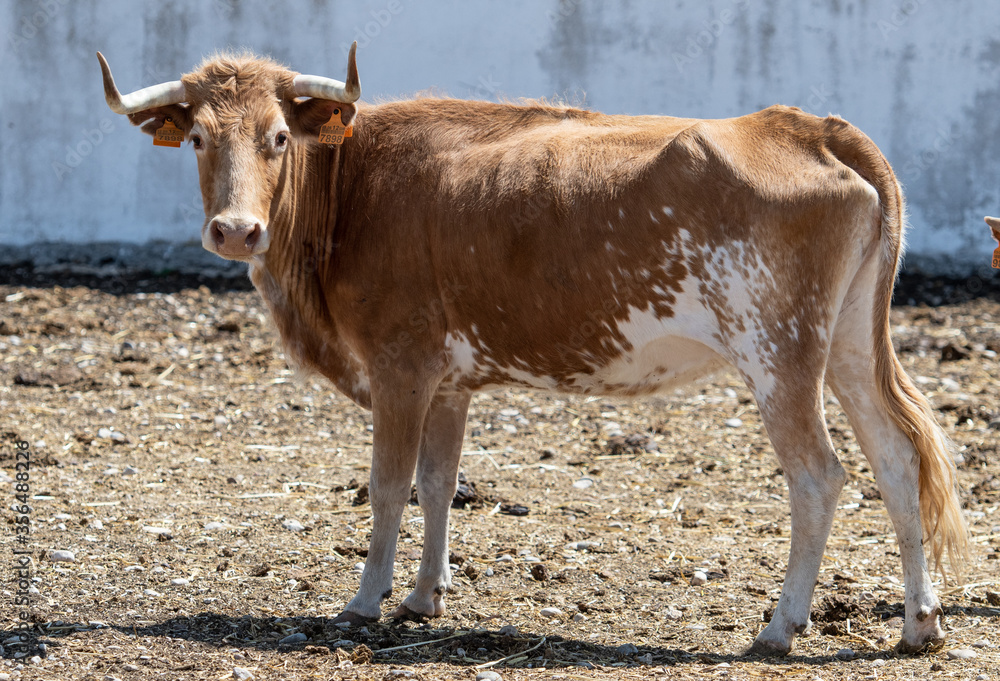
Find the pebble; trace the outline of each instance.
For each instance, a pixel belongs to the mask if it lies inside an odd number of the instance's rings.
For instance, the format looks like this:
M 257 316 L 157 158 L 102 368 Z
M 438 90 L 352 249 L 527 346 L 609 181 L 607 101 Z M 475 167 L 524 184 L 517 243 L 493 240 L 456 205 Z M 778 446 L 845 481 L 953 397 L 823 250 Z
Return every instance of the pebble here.
M 228 420 L 224 415 L 220 415 L 215 416 L 213 421 L 215 426 L 220 429 L 225 428 L 228 424 Z
M 502 676 L 498 673 L 494 671 L 488 670 L 477 673 L 476 678 L 475 676 L 476 681 L 502 681 Z
M 590 478 L 585 477 L 575 481 L 572 485 L 573 487 L 579 489 L 586 489 L 592 487 L 594 484 L 594 480 Z
M 553 607 L 547 607 L 541 609 L 539 613 L 542 616 L 546 618 L 551 618 L 560 617 L 563 613 L 559 608 Z
M 499 629 L 498 634 L 506 636 L 517 636 L 519 632 L 516 626 L 512 625 L 505 625 Z
M 647 665 L 651 665 L 653 662 L 653 658 L 652 653 L 646 653 L 646 654 L 638 656 L 637 660 L 641 663 Z
M 146 570 L 145 566 L 137 565 L 131 565 L 124 568 L 123 569 L 124 572 L 142 572 Z
M 590 550 L 598 546 L 597 542 L 582 540 L 583 541 L 572 542 L 566 545 L 566 549 L 572 550 L 583 551 Z
M 850 649 L 845 648 L 837 651 L 835 655 L 837 659 L 845 661 L 852 660 L 855 656 L 855 652 Z
M 303 642 L 308 640 L 308 636 L 304 633 L 298 632 L 285 637 L 279 641 L 279 644 L 294 644 Z
M 588 620 L 587 616 L 582 613 L 576 613 L 572 618 L 574 622 L 580 622 Z
M 297 532 L 301 532 L 305 530 L 305 526 L 298 521 L 293 519 L 287 519 L 282 523 L 282 527 L 290 531 Z
M 116 677 L 111 675 L 107 675 L 103 677 L 102 681 L 121 681 L 120 677 Z
M 978 648 L 982 649 L 991 647 L 990 641 L 985 639 L 980 639 L 972 644 L 972 648 Z
M 11 677 L 10 674 L 6 673 L 0 673 L 0 681 L 10 681 Z
M 416 678 L 416 673 L 410 670 L 400 669 L 393 669 L 388 671 L 387 677 L 392 678 Z
M 954 380 L 946 377 L 939 380 L 942 388 L 943 387 L 946 391 L 951 392 L 958 392 L 961 388 L 960 384 Z
M 151 526 L 143 526 L 143 531 L 151 534 L 162 535 L 169 535 L 171 531 L 167 528 Z
M 737 428 L 743 425 L 742 419 L 736 418 L 729 418 L 724 421 L 724 425 L 731 428 Z
M 668 607 L 664 614 L 667 619 L 672 620 L 680 620 L 683 616 L 683 612 L 673 607 Z
M 356 645 L 354 641 L 346 639 L 338 639 L 331 644 L 332 649 L 341 648 L 351 648 Z
M 509 424 L 504 424 L 502 428 L 506 433 L 511 434 L 517 434 L 517 429 L 515 425 Z
M 127 438 L 123 433 L 117 431 L 113 431 L 110 437 L 113 441 L 118 442 L 125 442 Z
M 123 670 L 129 672 L 136 672 L 140 671 L 140 667 L 138 665 L 130 664 L 123 665 Z
M 226 526 L 223 522 L 213 521 L 208 523 L 203 527 L 207 531 L 214 531 L 223 529 Z
M 615 650 L 616 654 L 623 656 L 629 656 L 638 654 L 638 648 L 633 644 L 628 643 L 618 646 Z
M 125 476 L 137 475 L 139 473 L 139 469 L 131 465 L 127 465 L 122 471 L 122 475 Z
M 102 439 L 110 439 L 112 436 L 112 430 L 105 427 L 103 427 L 98 430 L 98 437 Z
M 973 649 L 961 648 L 959 649 L 947 650 L 947 657 L 952 660 L 973 659 L 979 656 Z
M 247 681 L 254 678 L 254 675 L 248 670 L 244 668 L 240 667 L 235 667 L 232 672 L 233 678 L 238 679 L 242 681 Z
M 706 573 L 702 571 L 695 571 L 692 576 L 691 581 L 691 586 L 700 586 L 705 585 L 708 581 L 708 577 Z
M 359 574 L 363 573 L 365 567 L 365 563 L 361 562 L 356 563 L 352 569 L 352 572 Z
M 190 580 L 186 578 L 176 578 L 171 580 L 171 585 L 176 586 L 184 586 L 190 584 Z
M 64 550 L 56 550 L 51 553 L 49 557 L 51 562 L 74 562 L 76 561 L 74 553 L 72 551 Z
M 89 522 L 88 528 L 95 530 L 103 530 L 104 526 L 102 520 L 95 519 Z
M 158 597 L 162 596 L 162 594 L 152 589 L 146 589 L 143 593 L 148 596 L 153 597 Z

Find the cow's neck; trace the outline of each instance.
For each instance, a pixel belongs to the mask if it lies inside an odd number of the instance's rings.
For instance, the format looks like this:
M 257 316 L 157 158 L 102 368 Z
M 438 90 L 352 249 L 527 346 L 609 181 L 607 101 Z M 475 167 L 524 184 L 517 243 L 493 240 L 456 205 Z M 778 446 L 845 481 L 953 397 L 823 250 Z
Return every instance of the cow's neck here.
M 266 303 L 280 335 L 287 358 L 292 365 L 324 374 L 345 394 L 364 405 L 370 402 L 367 385 L 350 350 L 338 333 L 335 313 L 326 297 L 336 257 L 337 235 L 337 199 L 340 181 L 341 151 L 323 146 L 299 145 L 290 149 L 272 204 L 268 228 L 271 238 L 269 252 L 249 266 L 251 279 Z

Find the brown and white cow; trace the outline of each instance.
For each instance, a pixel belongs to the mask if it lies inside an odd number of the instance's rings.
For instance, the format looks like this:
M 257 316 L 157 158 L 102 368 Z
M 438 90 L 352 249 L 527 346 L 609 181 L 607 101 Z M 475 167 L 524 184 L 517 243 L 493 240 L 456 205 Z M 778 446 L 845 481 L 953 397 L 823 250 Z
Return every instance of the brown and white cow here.
M 415 587 L 391 616 L 441 616 L 450 582 L 447 530 L 470 396 L 475 391 L 505 384 L 567 392 L 634 396 L 654 393 L 728 364 L 736 368 L 753 393 L 790 489 L 792 538 L 787 573 L 778 607 L 751 650 L 785 654 L 809 624 L 810 602 L 844 476 L 824 423 L 823 386 L 829 383 L 847 413 L 875 474 L 897 535 L 905 580 L 905 623 L 898 649 L 914 651 L 942 642 L 941 605 L 932 588 L 922 541 L 938 566 L 947 552 L 958 574 L 966 554 L 967 532 L 957 496 L 953 462 L 931 410 L 897 361 L 890 338 L 889 305 L 902 247 L 903 203 L 900 188 L 886 159 L 866 136 L 838 117 L 819 118 L 784 106 L 725 121 L 619 116 L 535 103 L 505 104 L 430 98 L 362 106 L 353 48 L 346 83 L 295 73 L 267 59 L 229 54 L 214 56 L 180 80 L 121 96 L 100 54 L 107 103 L 152 134 L 169 118 L 194 144 L 207 219 L 202 230 L 204 247 L 226 258 L 244 260 L 275 322 L 290 361 L 325 376 L 350 399 L 373 411 L 374 445 L 370 490 L 374 521 L 369 554 L 358 592 L 336 620 L 355 623 L 376 619 L 391 593 L 395 543 L 414 472 L 426 522 L 424 548 Z M 318 132 L 331 118 L 354 131 L 338 146 L 317 143 Z

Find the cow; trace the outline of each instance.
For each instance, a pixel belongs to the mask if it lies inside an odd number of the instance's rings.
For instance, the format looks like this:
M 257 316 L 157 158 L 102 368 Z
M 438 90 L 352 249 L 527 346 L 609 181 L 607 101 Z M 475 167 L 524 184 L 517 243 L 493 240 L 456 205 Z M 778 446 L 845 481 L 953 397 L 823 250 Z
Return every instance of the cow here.
M 105 58 L 98 53 L 108 106 L 154 136 L 163 128 L 192 142 L 206 215 L 201 234 L 206 250 L 242 262 L 270 312 L 290 364 L 325 376 L 339 391 L 374 414 L 370 489 L 373 529 L 359 589 L 334 622 L 355 625 L 380 618 L 382 601 L 391 597 L 397 535 L 414 476 L 425 520 L 424 545 L 414 588 L 393 611 L 394 619 L 442 616 L 451 579 L 447 533 L 470 398 L 475 391 L 504 386 L 629 397 L 658 393 L 728 365 L 734 367 L 751 391 L 789 486 L 791 512 L 790 554 L 780 601 L 748 652 L 782 656 L 808 627 L 814 586 L 845 476 L 824 421 L 824 384 L 832 387 L 875 474 L 896 533 L 905 581 L 905 621 L 897 650 L 910 653 L 943 644 L 942 607 L 932 587 L 923 541 L 938 570 L 944 555 L 959 578 L 967 558 L 967 529 L 959 502 L 954 461 L 928 403 L 904 372 L 890 341 L 890 301 L 903 246 L 904 202 L 889 162 L 869 138 L 839 117 L 820 118 L 783 105 L 725 120 L 612 115 L 536 101 L 497 103 L 431 97 L 362 105 L 355 46 L 349 52 L 346 82 L 296 73 L 267 58 L 235 53 L 215 54 L 181 79 L 121 95 Z

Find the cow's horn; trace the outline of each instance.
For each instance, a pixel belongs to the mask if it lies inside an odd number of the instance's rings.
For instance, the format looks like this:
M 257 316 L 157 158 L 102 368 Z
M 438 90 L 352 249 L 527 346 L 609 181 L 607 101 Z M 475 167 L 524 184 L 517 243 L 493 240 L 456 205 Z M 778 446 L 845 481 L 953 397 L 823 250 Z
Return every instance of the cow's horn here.
M 113 111 L 120 114 L 131 114 L 157 107 L 180 103 L 186 101 L 185 88 L 181 81 L 172 81 L 141 89 L 123 96 L 116 87 L 109 65 L 101 52 L 96 52 L 102 68 L 106 101 Z
M 356 62 L 356 54 L 357 42 L 355 41 L 351 47 L 348 60 L 348 74 L 346 83 L 325 77 L 301 74 L 294 77 L 294 91 L 296 96 L 312 97 L 346 103 L 353 103 L 360 98 L 361 90 Z

